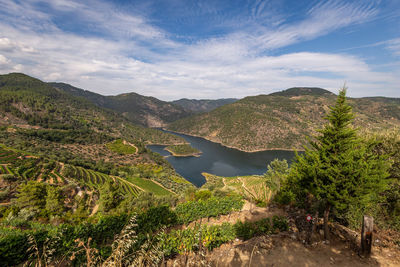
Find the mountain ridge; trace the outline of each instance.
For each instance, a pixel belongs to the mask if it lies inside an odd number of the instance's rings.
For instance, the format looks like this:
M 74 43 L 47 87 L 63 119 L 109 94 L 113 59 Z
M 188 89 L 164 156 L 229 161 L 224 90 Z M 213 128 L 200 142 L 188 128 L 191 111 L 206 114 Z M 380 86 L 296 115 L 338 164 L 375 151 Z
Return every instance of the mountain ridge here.
M 227 104 L 233 103 L 239 100 L 240 99 L 232 98 L 226 98 L 211 100 L 213 99 L 192 99 L 184 98 L 177 100 L 171 102 L 195 113 L 197 113 L 208 112 L 214 109 Z
M 163 127 L 165 124 L 192 114 L 191 112 L 186 110 L 181 107 L 168 102 L 163 101 L 153 97 L 143 96 L 134 92 L 120 94 L 115 96 L 105 96 L 64 83 L 48 83 L 53 86 L 77 96 L 82 97 L 90 101 L 100 107 L 116 111 L 124 116 L 125 118 L 134 123 L 142 126 L 153 127 Z
M 173 122 L 166 127 L 168 130 L 201 137 L 220 144 L 248 152 L 277 149 L 302 150 L 306 142 L 304 136 L 312 136 L 317 134 L 316 130 L 320 128 L 324 122 L 323 118 L 335 101 L 337 95 L 320 88 L 307 88 L 307 90 L 290 89 L 276 94 L 252 96 L 246 97 L 234 103 L 225 105 L 209 112 L 192 116 Z M 400 99 L 390 98 L 373 97 L 371 98 L 349 98 L 349 102 L 356 114 L 355 125 L 369 131 L 379 131 L 396 127 L 400 127 Z

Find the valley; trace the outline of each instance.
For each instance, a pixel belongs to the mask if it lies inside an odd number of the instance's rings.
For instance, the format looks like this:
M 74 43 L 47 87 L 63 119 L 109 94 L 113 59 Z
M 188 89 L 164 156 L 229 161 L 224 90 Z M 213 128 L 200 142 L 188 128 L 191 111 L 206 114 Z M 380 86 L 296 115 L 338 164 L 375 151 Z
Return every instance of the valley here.
M 315 135 L 324 122 L 324 114 L 329 111 L 328 107 L 334 103 L 336 96 L 327 90 L 316 88 L 292 88 L 284 91 L 265 95 L 247 97 L 231 104 L 228 104 L 206 113 L 192 116 L 174 122 L 165 127 L 169 130 L 199 137 L 247 152 L 252 152 L 266 150 L 304 150 L 303 146 L 308 143 L 303 137 Z M 365 131 L 378 132 L 400 127 L 400 100 L 393 98 L 380 98 L 359 98 L 349 99 L 349 103 L 353 107 L 355 114 L 355 125 Z
M 206 181 L 202 174 L 204 172 L 222 176 L 239 176 L 256 174 L 259 175 L 266 172 L 268 163 L 277 158 L 282 160 L 285 159 L 290 162 L 296 154 L 292 151 L 276 150 L 272 150 L 249 153 L 232 148 L 226 147 L 216 143 L 206 140 L 202 138 L 183 134 L 168 132 L 183 138 L 195 149 L 202 152 L 198 157 L 176 157 L 165 151 L 165 146 L 155 145 L 148 145 L 149 149 L 165 157 L 168 162 L 173 166 L 176 172 L 195 185 L 200 187 Z
M 52 0 L 0 0 L 0 267 L 296 267 L 365 266 L 400 267 L 400 30 L 400 1 L 285 0 L 202 1 Z
M 218 262 L 215 255 L 232 249 L 241 254 L 241 261 L 246 262 L 253 258 L 245 251 L 257 240 L 265 240 L 272 236 L 277 244 L 295 248 L 299 255 L 305 253 L 302 248 L 307 231 L 296 219 L 312 208 L 305 201 L 299 178 L 307 169 L 299 171 L 299 164 L 309 156 L 310 150 L 302 146 L 308 144 L 308 137 L 318 140 L 317 130 L 326 124 L 325 116 L 338 97 L 321 88 L 294 88 L 271 94 L 236 99 L 164 101 L 132 93 L 115 96 L 104 96 L 62 83 L 46 83 L 19 72 L 0 76 L 0 261 L 8 266 L 49 261 L 56 265 L 69 264 L 81 265 L 97 259 L 99 267 L 115 260 L 116 242 L 135 242 L 135 259 L 143 259 L 146 248 L 157 256 L 153 259 L 146 258 L 144 266 L 165 259 L 167 265 L 208 254 L 203 260 Z M 400 118 L 398 98 L 348 98 L 355 112 L 355 128 L 365 144 L 364 161 L 386 159 L 370 165 L 377 169 L 382 168 L 392 180 L 380 194 L 380 200 L 369 203 L 375 213 L 378 230 L 390 229 L 396 233 L 386 243 L 392 253 L 397 250 L 398 234 L 398 189 L 400 140 L 398 130 Z M 350 229 L 357 229 L 361 213 L 350 209 L 348 213 L 334 214 L 333 220 L 343 220 Z M 377 251 L 378 259 L 391 263 L 397 261 Z M 348 241 L 340 239 L 334 246 L 351 253 L 342 246 Z M 357 257 L 346 256 L 337 260 L 357 262 Z M 55 256 L 49 256 L 43 252 L 48 247 L 55 251 Z M 319 233 L 313 242 L 317 244 L 323 238 Z M 263 256 L 254 256 L 255 262 L 262 261 Z M 36 254 L 27 253 L 35 247 Z M 197 245 L 200 236 L 203 245 Z M 81 249 L 83 243 L 86 247 L 86 252 Z

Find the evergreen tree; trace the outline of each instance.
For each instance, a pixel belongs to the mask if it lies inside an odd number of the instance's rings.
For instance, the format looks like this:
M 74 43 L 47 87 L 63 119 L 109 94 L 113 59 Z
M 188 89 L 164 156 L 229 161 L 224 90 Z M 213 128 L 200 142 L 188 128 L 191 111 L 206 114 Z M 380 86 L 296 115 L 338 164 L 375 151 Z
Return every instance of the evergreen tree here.
M 326 118 L 327 122 L 314 141 L 310 143 L 310 147 L 306 148 L 305 153 L 297 156 L 290 175 L 292 179 L 291 183 L 299 189 L 296 193 L 298 197 L 302 197 L 304 202 L 308 199 L 314 202 L 318 201 L 324 210 L 324 226 L 325 238 L 329 239 L 328 221 L 331 209 L 335 209 L 339 214 L 343 214 L 350 205 L 365 206 L 374 201 L 379 193 L 386 188 L 387 183 L 386 179 L 388 175 L 387 171 L 388 167 L 384 156 L 373 153 L 374 143 L 363 143 L 357 136 L 357 130 L 351 126 L 354 116 L 351 108 L 346 101 L 346 91 L 344 87 L 339 94 L 335 105 L 330 108 L 330 112 Z

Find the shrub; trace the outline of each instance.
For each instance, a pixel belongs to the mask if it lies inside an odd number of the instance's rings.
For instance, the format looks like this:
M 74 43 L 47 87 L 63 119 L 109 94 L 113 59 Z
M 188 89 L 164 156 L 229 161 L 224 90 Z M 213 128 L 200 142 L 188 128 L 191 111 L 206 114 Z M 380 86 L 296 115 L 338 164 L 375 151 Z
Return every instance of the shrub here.
M 215 217 L 221 215 L 227 214 L 233 211 L 237 211 L 241 209 L 244 203 L 241 197 L 235 196 L 227 196 L 229 197 L 219 198 L 212 197 L 206 200 L 190 201 L 177 205 L 175 211 L 178 216 L 179 223 L 188 223 L 195 220 L 200 218 L 211 217 Z
M 272 219 L 273 229 L 276 230 L 283 231 L 287 231 L 289 229 L 288 222 L 286 218 L 282 216 L 278 216 L 276 215 L 272 217 Z
M 234 225 L 236 236 L 244 240 L 247 240 L 253 237 L 255 234 L 256 233 L 254 225 L 250 222 L 243 222 L 239 221 Z
M 209 199 L 212 195 L 212 193 L 208 190 L 200 190 L 195 193 L 195 199 L 198 200 L 205 200 Z
M 295 198 L 296 198 L 295 194 L 291 191 L 286 191 L 285 189 L 281 189 L 283 190 L 279 191 L 275 198 L 275 201 L 280 204 L 285 205 L 287 205 L 295 202 Z

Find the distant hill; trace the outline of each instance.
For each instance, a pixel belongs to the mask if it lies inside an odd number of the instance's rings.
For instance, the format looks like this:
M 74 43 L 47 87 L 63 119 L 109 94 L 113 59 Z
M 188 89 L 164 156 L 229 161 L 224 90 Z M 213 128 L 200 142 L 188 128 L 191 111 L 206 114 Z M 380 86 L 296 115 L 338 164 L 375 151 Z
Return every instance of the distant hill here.
M 314 87 L 294 87 L 279 92 L 275 92 L 268 95 L 275 96 L 301 96 L 305 95 L 320 96 L 324 96 L 334 95 L 333 93 L 325 89 Z
M 46 129 L 90 131 L 94 134 L 102 133 L 110 137 L 122 137 L 131 138 L 137 141 L 149 143 L 163 143 L 167 144 L 182 143 L 183 139 L 152 129 L 148 129 L 134 125 L 115 112 L 101 108 L 84 98 L 73 95 L 67 90 L 59 90 L 51 85 L 21 73 L 11 73 L 13 74 L 0 75 L 0 125 L 6 125 L 30 129 Z M 79 93 L 85 94 L 102 99 L 95 94 L 82 90 L 78 90 Z
M 205 100 L 187 99 L 185 98 L 177 100 L 171 102 L 174 104 L 180 106 L 187 110 L 197 113 L 208 112 L 214 109 L 224 105 L 233 103 L 237 101 L 239 99 L 231 98 L 212 100 L 203 99 Z
M 53 87 L 57 88 L 76 96 L 82 97 L 100 107 L 106 108 L 117 112 L 121 114 L 130 121 L 136 124 L 149 127 L 161 127 L 170 122 L 192 115 L 193 113 L 178 105 L 171 103 L 159 100 L 153 97 L 142 96 L 142 95 L 135 93 L 127 93 L 114 96 L 105 96 L 85 90 L 71 86 L 71 85 L 63 83 L 48 83 Z
M 234 103 L 222 106 L 210 112 L 193 116 L 172 123 L 166 127 L 170 130 L 203 137 L 212 141 L 216 142 L 245 151 L 253 151 L 271 149 L 301 149 L 307 142 L 306 136 L 310 136 L 316 133 L 316 129 L 320 128 L 324 122 L 323 118 L 328 111 L 330 105 L 333 105 L 336 99 L 336 95 L 326 90 L 319 88 L 291 88 L 284 91 L 271 94 L 246 97 Z M 350 98 L 349 102 L 352 106 L 357 116 L 355 122 L 357 126 L 372 131 L 377 131 L 400 126 L 400 99 L 379 97 L 372 98 Z

